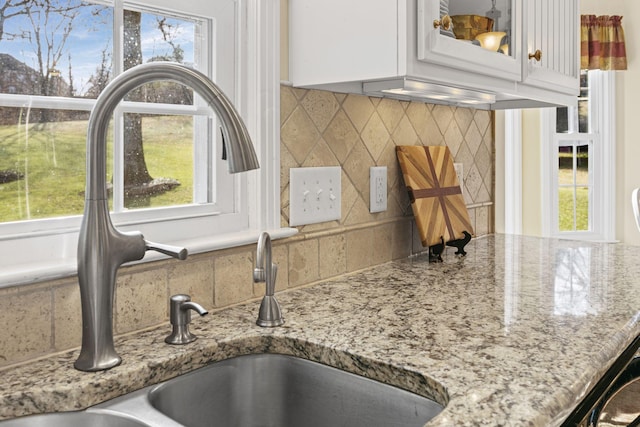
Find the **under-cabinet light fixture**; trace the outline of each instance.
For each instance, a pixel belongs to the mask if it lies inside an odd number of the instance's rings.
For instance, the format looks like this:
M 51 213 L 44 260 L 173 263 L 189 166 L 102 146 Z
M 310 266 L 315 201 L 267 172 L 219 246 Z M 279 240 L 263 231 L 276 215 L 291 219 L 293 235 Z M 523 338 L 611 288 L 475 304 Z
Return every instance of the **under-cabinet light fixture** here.
M 399 97 L 405 97 L 411 99 L 421 99 L 473 105 L 482 104 L 491 104 L 495 103 L 495 94 L 470 90 L 407 79 L 393 79 L 381 81 L 363 83 L 363 92 L 368 95 L 389 95 Z

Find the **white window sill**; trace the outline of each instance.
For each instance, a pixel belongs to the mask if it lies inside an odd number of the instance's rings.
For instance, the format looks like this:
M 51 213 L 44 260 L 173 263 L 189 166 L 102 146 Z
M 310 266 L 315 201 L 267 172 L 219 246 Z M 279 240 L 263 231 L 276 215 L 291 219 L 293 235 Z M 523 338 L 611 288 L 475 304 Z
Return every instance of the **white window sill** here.
M 57 259 L 51 262 L 24 263 L 12 266 L 5 266 L 0 273 L 0 288 L 10 287 L 18 285 L 31 284 L 73 276 L 77 274 L 77 259 L 73 258 Z M 256 243 L 260 234 L 264 230 L 250 230 L 218 236 L 171 242 L 161 242 L 187 248 L 190 254 L 195 254 Z M 296 234 L 298 230 L 294 228 L 280 228 L 265 231 L 269 232 L 272 240 L 290 237 Z M 168 257 L 154 251 L 148 251 L 143 259 L 126 265 L 130 265 L 167 259 Z

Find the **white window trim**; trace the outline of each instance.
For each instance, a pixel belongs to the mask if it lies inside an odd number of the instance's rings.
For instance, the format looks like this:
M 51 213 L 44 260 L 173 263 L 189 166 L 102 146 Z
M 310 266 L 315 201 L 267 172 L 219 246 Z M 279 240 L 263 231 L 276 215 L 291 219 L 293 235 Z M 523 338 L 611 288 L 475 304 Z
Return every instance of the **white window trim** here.
M 505 110 L 505 146 L 504 150 L 505 154 L 505 198 L 505 218 L 504 231 L 508 234 L 522 234 L 522 116 L 522 112 L 518 109 L 513 110 Z
M 541 134 L 544 139 L 541 144 L 542 200 L 542 236 L 547 237 L 609 242 L 615 242 L 615 82 L 615 74 L 610 72 L 598 72 L 594 77 L 599 80 L 591 88 L 593 95 L 598 101 L 590 104 L 590 121 L 593 127 L 592 132 L 598 139 L 594 157 L 599 163 L 594 170 L 594 185 L 599 187 L 593 191 L 598 193 L 592 203 L 593 213 L 592 231 L 586 232 L 559 232 L 552 218 L 557 212 L 555 182 L 553 170 L 553 165 L 557 164 L 557 151 L 556 144 L 551 143 L 555 138 L 555 109 L 544 109 L 541 113 Z
M 247 63 L 241 64 L 241 84 L 237 84 L 237 98 L 245 100 L 239 110 L 252 137 L 261 167 L 236 178 L 247 182 L 248 196 L 240 210 L 246 209 L 248 225 L 243 230 L 186 240 L 180 240 L 180 227 L 172 227 L 173 236 L 163 239 L 162 243 L 185 246 L 191 254 L 254 243 L 262 231 L 269 231 L 273 239 L 287 237 L 297 233 L 295 228 L 280 228 L 280 126 L 279 25 L 279 0 L 241 0 L 237 2 L 239 25 L 247 31 L 240 34 L 239 46 L 246 50 L 241 57 Z M 21 233 L 5 237 L 0 243 L 0 288 L 77 275 L 77 261 L 75 257 L 80 217 L 60 218 L 62 227 L 54 233 L 33 231 L 26 235 Z M 114 217 L 114 222 L 123 230 L 139 229 L 144 233 L 144 225 L 135 221 L 129 225 L 123 225 Z M 157 260 L 166 257 L 149 251 L 142 262 Z M 190 226 L 200 227 L 201 218 L 194 217 L 183 220 Z

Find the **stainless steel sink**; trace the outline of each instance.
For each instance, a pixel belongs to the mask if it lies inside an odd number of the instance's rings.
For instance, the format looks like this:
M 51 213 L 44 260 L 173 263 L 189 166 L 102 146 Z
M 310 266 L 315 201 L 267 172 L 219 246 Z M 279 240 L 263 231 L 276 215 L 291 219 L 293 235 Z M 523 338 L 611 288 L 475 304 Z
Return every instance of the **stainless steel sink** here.
M 441 405 L 429 399 L 398 388 L 301 358 L 274 354 L 256 354 L 237 357 L 213 363 L 203 368 L 156 385 L 146 387 L 79 412 L 67 412 L 28 416 L 0 422 L 0 427 L 199 427 L 340 427 L 421 427 L 444 409 Z
M 186 426 L 247 427 L 334 427 L 339 426 L 362 427 L 416 427 L 421 426 L 442 411 L 443 407 L 430 399 L 366 378 L 317 363 L 295 357 L 271 354 L 259 354 L 238 357 L 215 363 L 150 389 L 148 396 L 151 405 L 168 417 Z
M 8 420 L 4 421 L 0 421 L 0 426 L 5 427 L 106 427 L 148 427 L 148 425 L 125 415 L 119 415 L 103 412 L 70 412 L 52 413 L 28 416 Z

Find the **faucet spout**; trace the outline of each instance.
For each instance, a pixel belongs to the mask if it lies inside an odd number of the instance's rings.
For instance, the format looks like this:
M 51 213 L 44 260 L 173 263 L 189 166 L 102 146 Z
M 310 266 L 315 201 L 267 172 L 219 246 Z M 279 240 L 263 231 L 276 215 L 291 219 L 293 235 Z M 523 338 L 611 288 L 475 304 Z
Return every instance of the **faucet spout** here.
M 277 266 L 272 262 L 272 248 L 270 236 L 267 232 L 263 232 L 259 237 L 256 253 L 256 265 L 254 269 L 254 282 L 265 282 L 267 286 L 266 289 L 266 295 L 274 295 L 275 281 L 272 277 L 273 268 Z
M 264 327 L 273 327 L 282 325 L 284 323 L 279 304 L 274 295 L 277 272 L 277 265 L 272 262 L 272 248 L 270 236 L 267 232 L 262 232 L 257 243 L 256 264 L 253 275 L 254 282 L 266 282 L 266 291 L 260 306 L 257 325 Z
M 117 269 L 124 263 L 142 259 L 147 250 L 154 250 L 184 260 L 187 255 L 186 249 L 147 242 L 140 232 L 121 232 L 114 227 L 109 214 L 106 179 L 106 142 L 109 122 L 117 105 L 130 91 L 143 84 L 156 81 L 169 80 L 189 86 L 209 104 L 219 117 L 228 158 L 229 172 L 233 173 L 256 169 L 259 165 L 248 131 L 234 106 L 217 85 L 206 76 L 198 71 L 177 63 L 153 62 L 134 67 L 119 75 L 106 87 L 98 98 L 90 116 L 87 135 L 86 190 L 85 208 L 78 243 L 78 275 L 81 297 L 83 327 L 81 352 L 74 365 L 76 369 L 84 371 L 96 371 L 108 369 L 121 363 L 121 359 L 115 350 L 113 339 L 113 306 Z

